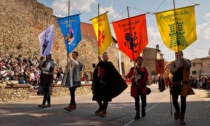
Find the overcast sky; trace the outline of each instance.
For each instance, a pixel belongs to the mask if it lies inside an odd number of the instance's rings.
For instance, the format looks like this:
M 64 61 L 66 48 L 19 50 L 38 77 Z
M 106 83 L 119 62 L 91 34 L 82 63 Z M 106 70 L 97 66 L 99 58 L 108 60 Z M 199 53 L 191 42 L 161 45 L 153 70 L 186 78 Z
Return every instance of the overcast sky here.
M 107 11 L 109 11 L 108 16 L 110 23 L 122 19 L 127 18 L 127 5 L 129 8 L 130 17 L 148 12 L 152 14 L 147 14 L 147 27 L 148 31 L 149 43 L 147 47 L 155 48 L 156 44 L 158 44 L 161 51 L 164 55 L 164 59 L 168 61 L 174 60 L 174 52 L 166 47 L 163 42 L 160 35 L 156 22 L 155 16 L 153 13 L 173 9 L 173 0 L 70 0 L 70 15 L 81 13 L 80 18 L 81 22 L 91 23 L 89 20 L 97 15 L 98 11 L 97 12 L 98 4 L 100 5 L 100 13 Z M 196 3 L 201 5 L 195 6 L 197 29 L 197 40 L 186 49 L 183 51 L 186 58 L 191 59 L 200 58 L 208 56 L 210 45 L 210 0 L 175 0 L 175 4 L 176 8 L 193 5 Z M 36 0 L 41 3 L 53 9 L 54 15 L 61 16 L 68 16 L 68 0 Z M 111 34 L 114 34 L 113 29 Z M 112 30 L 112 25 L 110 25 L 110 26 Z

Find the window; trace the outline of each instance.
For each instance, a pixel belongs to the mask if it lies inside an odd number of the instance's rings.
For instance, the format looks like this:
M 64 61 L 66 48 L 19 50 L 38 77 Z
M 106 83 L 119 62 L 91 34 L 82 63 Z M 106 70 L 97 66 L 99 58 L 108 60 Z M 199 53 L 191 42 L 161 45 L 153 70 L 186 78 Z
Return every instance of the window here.
M 210 64 L 208 64 L 209 69 L 210 68 Z
M 198 73 L 196 71 L 192 71 L 192 75 L 196 75 Z
M 195 63 L 193 63 L 193 67 L 195 67 Z
M 201 67 L 203 67 L 203 63 L 201 63 Z

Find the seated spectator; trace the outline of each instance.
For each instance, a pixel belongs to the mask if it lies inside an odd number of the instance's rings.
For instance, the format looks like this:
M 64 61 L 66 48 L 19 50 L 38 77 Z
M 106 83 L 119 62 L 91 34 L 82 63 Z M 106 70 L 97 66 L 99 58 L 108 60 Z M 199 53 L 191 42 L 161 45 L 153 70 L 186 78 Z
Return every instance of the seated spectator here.
M 7 71 L 5 66 L 2 66 L 0 69 L 0 79 L 6 79 L 7 77 Z

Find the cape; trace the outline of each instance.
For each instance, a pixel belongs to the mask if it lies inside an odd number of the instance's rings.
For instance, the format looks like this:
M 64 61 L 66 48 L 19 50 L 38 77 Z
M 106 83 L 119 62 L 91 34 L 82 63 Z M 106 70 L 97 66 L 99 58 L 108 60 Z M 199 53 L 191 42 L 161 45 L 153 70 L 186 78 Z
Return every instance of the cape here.
M 108 95 L 108 97 L 112 99 L 113 98 L 117 96 L 123 92 L 127 87 L 127 85 L 125 81 L 121 76 L 112 63 L 108 61 L 107 63 L 106 63 L 102 61 L 100 61 L 97 65 L 95 71 L 94 69 L 93 78 L 93 82 L 92 86 L 93 94 L 96 95 L 97 95 L 98 91 L 97 90 L 98 85 L 100 85 L 99 82 L 100 82 L 99 79 L 101 79 L 103 82 L 103 79 L 108 82 L 107 83 L 109 88 L 108 88 L 106 93 L 110 93 Z M 102 78 L 97 77 L 98 67 L 99 65 L 101 69 L 102 68 L 106 71 L 105 73 L 106 75 Z M 93 99 L 94 101 L 94 98 Z

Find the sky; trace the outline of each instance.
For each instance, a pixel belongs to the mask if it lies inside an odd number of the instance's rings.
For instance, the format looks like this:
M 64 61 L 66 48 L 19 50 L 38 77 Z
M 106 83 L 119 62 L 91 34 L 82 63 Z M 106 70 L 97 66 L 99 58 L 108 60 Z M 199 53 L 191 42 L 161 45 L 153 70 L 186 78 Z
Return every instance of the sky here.
M 150 12 L 152 13 L 146 15 L 147 23 L 147 27 L 149 43 L 147 47 L 155 48 L 158 43 L 159 48 L 164 55 L 163 57 L 166 61 L 170 61 L 174 60 L 175 56 L 174 57 L 174 52 L 166 47 L 163 42 L 157 26 L 155 14 L 153 13 L 174 9 L 173 0 L 70 0 L 70 15 L 81 13 L 80 17 L 80 21 L 91 24 L 90 19 L 98 15 L 98 3 L 100 6 L 100 13 L 108 11 L 108 16 L 112 33 L 114 34 L 111 22 L 117 21 L 128 17 L 127 6 L 129 9 L 129 13 L 130 17 Z M 175 0 L 175 7 L 177 8 L 199 4 L 199 5 L 195 7 L 196 24 L 197 40 L 188 47 L 183 51 L 184 57 L 191 60 L 197 58 L 201 58 L 209 56 L 210 40 L 210 0 Z M 68 16 L 68 0 L 36 0 L 48 7 L 52 8 L 54 15 L 59 16 Z

